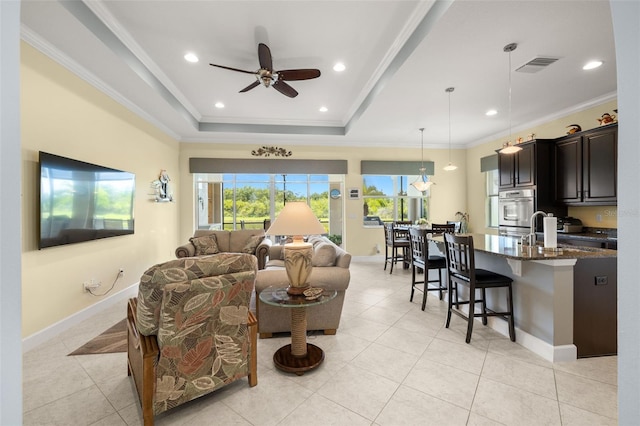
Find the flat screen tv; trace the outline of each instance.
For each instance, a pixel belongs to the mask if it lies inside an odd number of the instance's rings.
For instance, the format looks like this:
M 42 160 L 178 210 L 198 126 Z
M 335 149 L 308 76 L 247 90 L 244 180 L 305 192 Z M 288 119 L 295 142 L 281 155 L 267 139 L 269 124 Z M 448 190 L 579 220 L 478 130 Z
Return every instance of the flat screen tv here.
M 39 244 L 40 249 L 104 238 L 125 235 L 134 233 L 134 207 L 135 175 L 131 173 L 67 158 L 44 152 L 39 152 L 40 173 L 39 190 L 39 217 L 40 221 Z

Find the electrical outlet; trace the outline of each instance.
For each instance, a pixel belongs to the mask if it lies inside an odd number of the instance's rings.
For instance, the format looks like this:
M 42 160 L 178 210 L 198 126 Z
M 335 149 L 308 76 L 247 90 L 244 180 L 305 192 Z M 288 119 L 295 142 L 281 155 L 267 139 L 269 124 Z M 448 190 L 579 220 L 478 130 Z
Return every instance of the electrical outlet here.
M 119 275 L 122 277 L 124 277 L 124 270 L 121 266 L 121 268 L 119 268 Z
M 608 283 L 608 277 L 606 276 L 596 276 L 595 279 L 595 285 L 607 285 Z
M 85 292 L 90 292 L 91 290 L 99 288 L 101 286 L 101 282 L 96 282 L 95 279 L 91 279 L 90 281 L 86 282 L 83 283 L 83 288 Z

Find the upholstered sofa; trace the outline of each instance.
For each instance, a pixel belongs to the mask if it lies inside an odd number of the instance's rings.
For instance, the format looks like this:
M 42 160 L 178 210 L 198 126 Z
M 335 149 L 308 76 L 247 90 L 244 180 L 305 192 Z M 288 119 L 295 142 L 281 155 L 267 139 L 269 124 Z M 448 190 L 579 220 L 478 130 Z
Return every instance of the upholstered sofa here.
M 254 255 L 238 253 L 221 253 L 213 255 L 173 260 L 149 268 L 140 279 L 138 297 L 129 300 L 127 313 L 128 329 L 128 372 L 133 378 L 140 400 L 145 426 L 152 425 L 156 415 L 218 389 L 242 377 L 248 377 L 250 386 L 257 385 L 256 320 L 250 308 L 257 268 L 257 261 Z
M 309 279 L 311 286 L 324 288 L 337 291 L 337 296 L 332 300 L 324 304 L 307 309 L 307 330 L 323 330 L 325 334 L 335 334 L 339 326 L 346 290 L 349 284 L 351 255 L 325 237 L 313 237 L 308 241 L 314 243 L 314 254 L 312 260 L 313 269 Z M 274 244 L 269 248 L 269 258 L 264 269 L 258 271 L 255 287 L 256 293 L 256 312 L 258 319 L 258 330 L 260 338 L 269 338 L 274 333 L 291 331 L 291 310 L 265 304 L 259 298 L 259 294 L 266 288 L 271 286 L 284 288 L 289 285 L 284 265 L 283 246 Z
M 269 254 L 269 248 L 272 244 L 271 240 L 265 238 L 265 231 L 261 229 L 247 229 L 234 231 L 220 230 L 196 230 L 188 243 L 181 245 L 174 251 L 177 258 L 189 257 L 214 254 L 222 252 L 239 253 L 246 253 L 255 255 L 258 260 L 258 269 L 264 269 L 267 258 Z

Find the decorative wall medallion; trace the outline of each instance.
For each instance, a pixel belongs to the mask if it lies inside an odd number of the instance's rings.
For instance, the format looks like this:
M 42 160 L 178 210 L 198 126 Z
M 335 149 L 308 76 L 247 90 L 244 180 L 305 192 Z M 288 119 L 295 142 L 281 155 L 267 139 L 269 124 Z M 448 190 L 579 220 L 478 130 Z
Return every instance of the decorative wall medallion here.
M 286 148 L 272 147 L 263 146 L 256 150 L 252 150 L 251 154 L 254 156 L 261 156 L 268 157 L 272 155 L 280 157 L 288 157 L 292 155 L 292 152 L 285 149 Z

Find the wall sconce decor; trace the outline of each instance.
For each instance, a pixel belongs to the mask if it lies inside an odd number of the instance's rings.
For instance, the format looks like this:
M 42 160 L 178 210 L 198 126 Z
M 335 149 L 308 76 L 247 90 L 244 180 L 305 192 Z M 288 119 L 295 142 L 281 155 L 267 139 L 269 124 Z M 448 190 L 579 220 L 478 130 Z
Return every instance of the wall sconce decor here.
M 279 157 L 290 157 L 293 153 L 289 150 L 284 149 L 286 148 L 272 147 L 263 146 L 256 150 L 252 150 L 251 153 L 254 156 L 261 156 L 268 157 L 272 155 Z
M 158 179 L 152 181 L 150 186 L 155 191 L 151 195 L 153 196 L 153 200 L 157 202 L 173 202 L 173 191 L 170 185 L 170 178 L 166 170 L 162 169 L 160 173 Z

